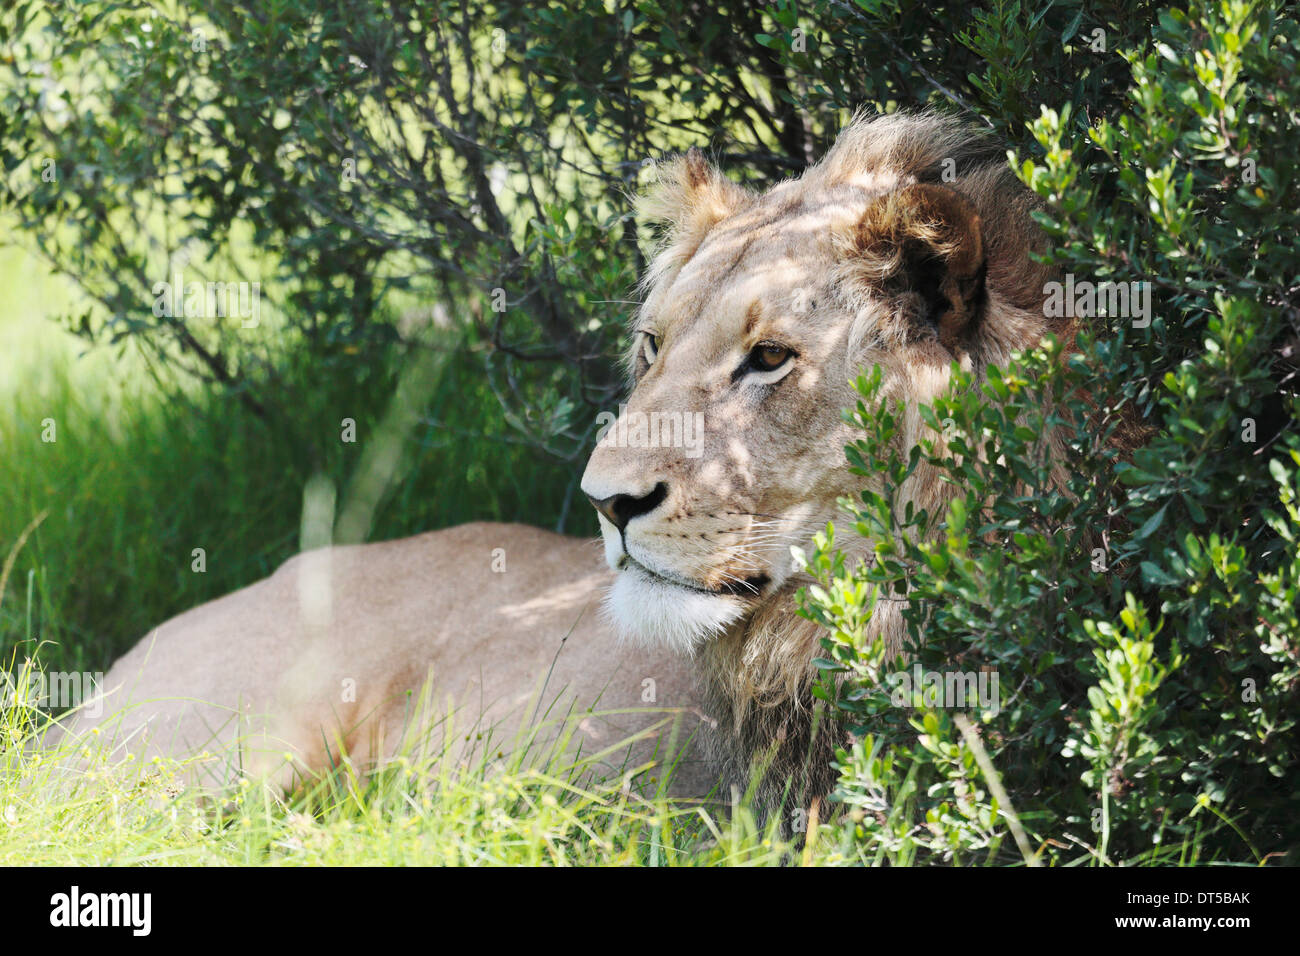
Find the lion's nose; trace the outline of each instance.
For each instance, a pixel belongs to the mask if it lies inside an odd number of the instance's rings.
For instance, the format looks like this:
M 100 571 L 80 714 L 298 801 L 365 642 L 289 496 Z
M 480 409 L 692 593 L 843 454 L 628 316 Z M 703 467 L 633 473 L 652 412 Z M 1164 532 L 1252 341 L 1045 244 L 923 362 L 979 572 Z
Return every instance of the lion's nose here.
M 667 496 L 667 484 L 659 481 L 650 492 L 642 496 L 626 494 L 616 494 L 599 500 L 591 495 L 587 495 L 593 506 L 622 532 L 633 518 L 649 513 L 659 506 Z

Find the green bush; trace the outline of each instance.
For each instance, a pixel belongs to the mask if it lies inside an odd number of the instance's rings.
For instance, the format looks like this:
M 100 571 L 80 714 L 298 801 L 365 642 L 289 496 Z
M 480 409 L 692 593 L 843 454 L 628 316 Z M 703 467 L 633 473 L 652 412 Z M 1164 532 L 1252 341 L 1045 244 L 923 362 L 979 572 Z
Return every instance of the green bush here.
M 579 0 L 554 8 L 528 0 L 413 0 L 395 11 L 387 0 L 288 0 L 268 9 L 260 2 L 189 0 L 163 5 L 85 0 L 17 1 L 0 13 L 0 118 L 0 208 L 53 267 L 77 278 L 90 301 L 63 318 L 77 334 L 97 343 L 133 343 L 160 363 L 236 394 L 247 410 L 292 433 L 300 395 L 279 371 L 287 353 L 297 354 L 323 376 L 363 377 L 383 361 L 393 343 L 417 347 L 429 325 L 444 321 L 469 329 L 511 420 L 526 437 L 577 468 L 591 445 L 595 414 L 614 403 L 622 384 L 613 356 L 631 310 L 628 295 L 643 264 L 630 208 L 639 175 L 656 157 L 714 137 L 721 154 L 765 175 L 801 168 L 812 154 L 812 135 L 795 105 L 777 53 L 755 42 L 765 18 L 755 4 L 657 0 L 628 5 Z M 220 315 L 155 313 L 150 290 L 179 270 L 185 281 L 260 282 L 264 318 L 255 329 Z
M 873 541 L 875 562 L 851 567 L 829 527 L 806 558 L 819 583 L 804 595 L 804 613 L 827 626 L 823 689 L 860 739 L 839 757 L 838 799 L 850 807 L 845 837 L 864 858 L 934 860 L 1017 859 L 1111 863 L 1296 860 L 1300 831 L 1294 811 L 1300 792 L 1296 716 L 1300 698 L 1300 510 L 1300 437 L 1295 433 L 1300 257 L 1294 240 L 1300 196 L 1300 79 L 1295 68 L 1300 29 L 1278 10 L 1224 2 L 1160 11 L 1149 42 L 1130 44 L 1123 109 L 1088 120 L 1087 103 L 1044 108 L 1030 126 L 1036 144 L 1013 158 L 1016 170 L 1049 205 L 1041 216 L 1061 271 L 1092 281 L 1149 281 L 1156 292 L 1150 325 L 1118 316 L 1095 317 L 1069 349 L 1052 341 L 981 383 L 956 373 L 951 394 L 921 413 L 942 441 L 909 451 L 893 442 L 897 409 L 876 401 L 879 376 L 864 376 L 853 420 L 865 434 L 848 452 L 868 488 L 849 509 L 852 531 Z M 985 666 L 999 676 L 997 698 L 974 708 L 966 733 L 949 700 L 889 679 L 913 667 L 942 673 Z M 896 501 L 896 489 L 919 461 L 933 465 L 961 491 L 946 514 L 913 513 Z M 882 645 L 864 646 L 862 625 L 877 601 L 903 597 L 910 644 L 906 659 L 889 660 Z M 1011 50 L 974 81 L 977 97 L 1000 101 L 1017 88 L 1002 70 L 1028 50 L 1003 31 Z M 1130 457 L 1115 450 L 1126 407 L 1142 416 L 1152 433 Z M 1055 432 L 1069 449 L 1065 476 L 1055 479 L 1041 446 Z M 982 27 L 958 42 L 987 52 L 990 34 Z M 1020 849 L 1008 840 L 1019 825 L 1028 837 Z M 898 5 L 862 3 L 877 16 Z

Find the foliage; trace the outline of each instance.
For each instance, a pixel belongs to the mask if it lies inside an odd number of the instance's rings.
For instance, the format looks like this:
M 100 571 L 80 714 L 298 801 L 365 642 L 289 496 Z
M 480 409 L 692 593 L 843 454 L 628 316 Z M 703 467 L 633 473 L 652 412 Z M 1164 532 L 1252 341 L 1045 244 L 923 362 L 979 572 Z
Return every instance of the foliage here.
M 980 384 L 956 373 L 951 394 L 921 410 L 936 439 L 908 452 L 894 442 L 899 411 L 875 400 L 880 377 L 864 375 L 853 420 L 865 434 L 849 451 L 868 488 L 849 508 L 853 530 L 873 542 L 875 562 L 853 568 L 828 529 L 807 559 L 819 582 L 806 596 L 804 612 L 829 627 L 823 668 L 841 680 L 825 689 L 861 739 L 840 757 L 842 799 L 864 856 L 903 850 L 924 861 L 1021 856 L 1006 839 L 1017 816 L 1031 835 L 1033 857 L 1103 863 L 1294 860 L 1300 840 L 1293 810 L 1300 786 L 1295 727 L 1300 690 L 1300 634 L 1295 627 L 1300 436 L 1295 433 L 1300 258 L 1290 237 L 1298 207 L 1296 25 L 1272 8 L 1229 3 L 1160 10 L 1149 42 L 1141 42 L 1132 19 L 1106 33 L 1129 38 L 1126 76 L 1103 100 L 1046 107 L 1029 125 L 1035 141 L 1014 162 L 1024 181 L 1049 203 L 1041 222 L 1054 238 L 1052 260 L 1081 280 L 1150 281 L 1155 291 L 1151 322 L 1115 315 L 1092 318 L 1071 348 L 1051 341 Z M 999 699 L 971 714 L 1012 805 L 1000 807 L 947 698 L 899 697 L 888 678 L 914 664 L 941 673 L 987 667 L 999 675 Z M 984 52 L 995 34 L 1011 51 L 971 78 L 970 99 L 991 117 L 1020 116 L 1013 68 L 1033 48 L 984 25 L 958 42 Z M 863 626 L 877 602 L 905 596 L 910 643 L 908 660 L 888 660 L 882 645 L 864 646 Z M 961 490 L 945 515 L 900 509 L 898 487 L 912 470 L 928 463 Z M 1131 457 L 1111 447 L 1125 406 L 1143 416 L 1152 434 Z M 1070 449 L 1064 479 L 1054 481 L 1041 446 L 1055 432 Z M 862 3 L 883 27 L 898 5 Z M 1051 67 L 1035 73 L 1035 91 L 1052 90 Z
M 416 340 L 431 323 L 470 326 L 487 350 L 489 372 L 513 420 L 532 440 L 571 462 L 586 454 L 594 412 L 610 405 L 621 385 L 609 356 L 623 332 L 628 295 L 642 264 L 628 203 L 640 170 L 654 157 L 719 134 L 719 147 L 769 174 L 800 165 L 812 149 L 802 119 L 787 95 L 771 109 L 771 92 L 790 83 L 775 53 L 753 42 L 762 13 L 749 2 L 703 5 L 675 0 L 627 5 L 582 0 L 562 10 L 519 0 L 466 4 L 444 0 L 257 3 L 185 0 L 169 4 L 24 0 L 0 17 L 0 40 L 15 51 L 1 63 L 0 151 L 9 177 L 0 198 L 52 264 L 81 281 L 98 306 L 68 317 L 74 330 L 95 341 L 131 341 L 204 379 L 228 386 L 259 416 L 288 420 L 297 397 L 276 374 L 285 349 L 307 355 L 322 375 L 365 374 L 388 344 Z M 294 334 L 277 336 L 213 314 L 157 315 L 152 290 L 180 268 L 196 281 L 259 282 L 267 310 Z

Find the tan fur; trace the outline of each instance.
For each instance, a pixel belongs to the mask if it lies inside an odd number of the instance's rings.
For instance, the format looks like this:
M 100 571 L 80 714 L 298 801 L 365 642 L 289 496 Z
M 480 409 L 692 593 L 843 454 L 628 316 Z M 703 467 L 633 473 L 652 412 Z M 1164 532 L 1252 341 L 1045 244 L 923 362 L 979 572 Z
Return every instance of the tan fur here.
M 447 725 L 457 737 L 448 749 L 467 765 L 512 752 L 520 727 L 545 725 L 534 748 L 540 752 L 563 731 L 575 731 L 574 747 L 592 755 L 641 733 L 645 738 L 634 747 L 617 749 L 594 763 L 594 770 L 617 781 L 624 767 L 655 759 L 660 779 L 669 756 L 684 751 L 677 790 L 702 796 L 710 787 L 690 737 L 702 724 L 687 666 L 669 652 L 622 647 L 599 621 L 598 599 L 610 576 L 592 544 L 522 525 L 474 523 L 401 540 L 309 552 L 293 558 L 267 579 L 182 614 L 155 629 L 117 663 L 106 677 L 103 716 L 76 720 L 72 732 L 143 762 L 156 753 L 184 757 L 210 752 L 190 781 L 221 788 L 243 773 L 268 775 L 286 790 L 306 776 L 328 771 L 344 751 L 361 772 L 395 753 L 407 729 L 427 734 L 421 744 L 439 753 Z M 408 728 L 428 677 L 434 687 L 425 728 Z
M 907 400 L 899 441 L 904 450 L 929 434 L 915 408 L 945 391 L 954 359 L 978 374 L 1052 331 L 1040 304 L 1048 271 L 1028 260 L 1039 235 L 1027 216 L 1034 200 L 1011 178 L 998 151 L 962 124 L 927 114 L 855 122 L 816 167 L 759 195 L 730 182 L 695 153 L 665 165 L 641 212 L 665 225 L 662 245 L 647 272 L 628 365 L 634 383 L 622 421 L 649 413 L 704 416 L 699 455 L 677 444 L 647 448 L 602 439 L 589 461 L 582 488 L 601 509 L 606 559 L 618 574 L 599 569 L 593 546 L 517 526 L 473 525 L 400 541 L 300 556 L 267 580 L 167 622 L 118 663 L 108 678 L 120 701 L 180 695 L 270 716 L 253 730 L 278 739 L 301 772 L 320 770 L 332 758 L 319 741 L 338 737 L 360 761 L 380 761 L 390 752 L 405 713 L 405 697 L 432 670 L 439 698 L 491 721 L 527 720 L 529 698 L 555 660 L 550 692 L 563 687 L 564 702 L 630 710 L 625 722 L 589 722 L 594 743 L 648 726 L 663 706 L 682 708 L 689 730 L 705 729 L 712 769 L 743 789 L 755 764 L 771 763 L 757 795 L 761 806 L 776 807 L 788 785 L 800 802 L 830 789 L 829 754 L 841 736 L 831 723 L 816 732 L 809 688 L 819 632 L 793 613 L 792 594 L 809 579 L 792 567 L 790 551 L 840 515 L 838 500 L 860 490 L 842 450 L 856 435 L 840 415 L 858 399 L 850 381 L 864 368 L 883 366 L 886 397 Z M 127 722 L 128 731 L 155 723 L 151 747 L 173 751 L 201 745 L 207 711 L 192 705 L 145 704 Z M 769 340 L 797 352 L 780 381 L 759 386 L 744 364 L 757 344 Z M 905 499 L 938 514 L 952 492 L 923 466 L 902 489 Z M 330 568 L 315 586 L 333 605 L 326 624 L 312 623 L 301 583 L 315 561 Z M 904 634 L 897 601 L 884 600 L 869 626 L 897 650 Z M 643 646 L 618 642 L 596 607 L 612 581 L 608 615 L 645 631 Z M 613 501 L 651 502 L 619 531 Z M 339 706 L 339 682 L 351 677 L 361 691 L 355 705 Z M 712 774 L 685 775 L 682 790 L 707 791 Z M 692 650 L 679 658 L 652 637 L 660 632 Z M 645 677 L 658 682 L 657 705 L 640 700 Z M 494 547 L 505 548 L 507 573 L 489 569 Z M 660 343 L 653 364 L 646 359 L 646 336 Z

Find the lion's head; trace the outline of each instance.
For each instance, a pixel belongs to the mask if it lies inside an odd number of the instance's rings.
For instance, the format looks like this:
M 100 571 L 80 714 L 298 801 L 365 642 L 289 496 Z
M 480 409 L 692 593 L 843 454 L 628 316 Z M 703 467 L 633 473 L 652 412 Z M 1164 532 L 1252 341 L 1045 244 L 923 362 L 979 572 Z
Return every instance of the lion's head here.
M 897 115 L 856 122 L 841 134 L 830 153 L 803 175 L 757 194 L 730 182 L 694 151 L 667 167 L 642 209 L 668 228 L 645 278 L 628 365 L 634 388 L 591 456 L 581 486 L 598 511 L 607 561 L 618 573 L 607 607 L 621 633 L 690 651 L 763 620 L 800 582 L 789 553 L 837 515 L 837 498 L 856 493 L 862 480 L 850 474 L 843 447 L 855 437 L 840 412 L 858 399 L 851 381 L 864 369 L 882 365 L 887 391 L 908 401 L 901 441 L 913 444 L 922 434 L 915 407 L 944 391 L 954 359 L 977 372 L 1038 341 L 1049 328 L 1041 307 L 1044 272 L 1027 254 L 1038 233 L 1027 215 L 1033 201 L 985 139 L 958 123 L 930 115 Z M 938 480 L 919 471 L 907 493 L 929 506 L 941 492 Z

